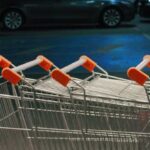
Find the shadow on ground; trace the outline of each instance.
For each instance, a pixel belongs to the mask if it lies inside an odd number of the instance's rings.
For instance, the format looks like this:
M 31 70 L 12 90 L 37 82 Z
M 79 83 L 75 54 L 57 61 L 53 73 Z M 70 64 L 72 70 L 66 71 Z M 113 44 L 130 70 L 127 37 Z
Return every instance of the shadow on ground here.
M 30 31 L 34 32 L 45 31 L 50 30 L 48 31 L 55 30 L 53 31 L 58 30 L 56 31 L 63 30 L 80 30 L 78 29 L 85 30 L 89 30 L 87 29 L 92 30 L 90 29 L 94 30 L 93 29 L 97 30 L 98 29 L 102 30 L 105 29 L 110 30 L 117 29 L 132 28 L 136 27 L 136 25 L 131 23 L 123 23 L 119 26 L 114 28 L 110 28 L 104 27 L 101 25 L 60 25 L 62 26 L 58 25 L 36 25 L 26 26 L 18 30 L 16 31 L 18 32 L 27 32 L 25 31 L 30 32 Z M 3 33 L 8 33 L 12 32 L 10 33 L 17 32 L 15 31 L 10 31 L 5 29 L 1 27 L 0 30 Z

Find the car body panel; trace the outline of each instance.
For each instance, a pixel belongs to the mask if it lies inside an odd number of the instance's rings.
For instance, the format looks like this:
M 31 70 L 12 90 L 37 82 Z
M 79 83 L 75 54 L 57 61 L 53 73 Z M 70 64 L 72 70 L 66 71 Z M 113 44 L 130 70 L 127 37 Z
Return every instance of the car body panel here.
M 61 21 L 70 20 L 79 20 L 88 19 L 97 18 L 95 17 L 96 15 L 94 14 L 98 14 L 98 10 L 99 9 L 95 8 L 99 6 L 94 2 L 90 3 L 90 1 L 84 0 L 63 0 L 58 1 L 60 2 L 54 1 L 53 0 L 48 3 L 46 3 L 46 5 L 41 1 L 38 3 L 41 5 L 36 5 L 35 3 L 28 5 L 30 4 L 24 4 L 24 6 L 27 11 L 29 16 L 31 16 L 31 19 L 40 19 L 44 20 L 44 19 L 48 20 L 52 20 L 54 21 L 59 20 L 61 23 Z M 86 2 L 89 2 L 89 4 L 87 3 L 86 5 Z
M 150 1 L 146 0 L 142 0 L 144 1 L 141 1 L 139 11 L 140 16 L 146 18 L 150 18 Z

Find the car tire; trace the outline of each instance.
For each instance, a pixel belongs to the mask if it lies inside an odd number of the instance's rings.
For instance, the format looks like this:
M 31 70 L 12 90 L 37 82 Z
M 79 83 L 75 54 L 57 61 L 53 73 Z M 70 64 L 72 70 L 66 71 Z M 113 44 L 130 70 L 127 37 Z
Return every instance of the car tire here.
M 105 9 L 102 14 L 101 17 L 101 23 L 106 27 L 110 27 L 111 28 L 119 26 L 121 22 L 122 18 L 121 12 L 116 8 L 112 7 Z
M 14 9 L 13 9 L 6 11 L 3 15 L 2 20 L 3 26 L 5 29 L 12 30 L 16 30 L 20 28 L 21 28 L 24 23 L 24 18 L 23 14 L 19 11 Z

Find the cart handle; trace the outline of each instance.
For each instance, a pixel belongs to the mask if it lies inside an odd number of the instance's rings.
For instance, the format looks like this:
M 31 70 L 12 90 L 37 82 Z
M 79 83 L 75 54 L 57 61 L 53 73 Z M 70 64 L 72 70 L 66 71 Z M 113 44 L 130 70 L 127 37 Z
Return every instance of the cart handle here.
M 12 64 L 13 63 L 1 55 L 0 56 L 0 68 L 3 68 L 10 67 Z
M 108 72 L 98 65 L 98 64 L 88 57 L 84 55 L 80 57 L 79 60 L 78 60 L 71 64 L 61 69 L 63 72 L 67 73 L 80 66 L 84 67 L 84 68 L 90 72 L 93 72 L 96 67 L 105 74 L 107 75 L 105 76 L 108 76 Z
M 79 58 L 80 59 L 67 66 L 61 69 L 59 69 L 57 68 L 52 71 L 51 74 L 50 74 L 53 79 L 58 82 L 65 87 L 67 86 L 71 79 L 71 77 L 67 74 L 65 74 L 80 66 L 82 66 L 88 70 L 88 71 L 92 72 L 94 69 L 96 65 L 96 63 L 92 60 L 86 56 L 82 56 Z
M 66 73 L 67 73 L 73 70 L 74 69 L 75 69 L 80 66 L 82 66 L 90 72 L 92 72 L 97 65 L 95 62 L 88 57 L 86 56 L 82 56 L 79 58 L 80 59 L 67 66 L 61 69 L 61 71 L 65 72 Z
M 62 85 L 66 87 L 70 81 L 71 79 L 71 77 L 67 74 L 65 74 L 80 66 L 82 66 L 90 72 L 94 72 L 93 71 L 95 68 L 96 67 L 106 74 L 107 76 L 108 74 L 104 69 L 99 66 L 92 60 L 88 57 L 86 56 L 82 56 L 79 58 L 80 59 L 67 66 L 61 69 L 54 69 L 51 73 L 51 77 L 55 80 L 57 81 Z
M 146 67 L 146 66 L 150 68 L 150 55 L 146 55 L 143 57 L 143 61 L 136 66 L 137 67 L 132 67 L 128 69 L 127 74 L 130 79 L 136 81 L 138 84 L 143 85 L 144 85 L 144 84 L 149 78 L 150 77 L 141 70 Z
M 38 65 L 45 70 L 48 71 L 51 69 L 54 64 L 49 60 L 45 57 L 41 55 L 39 56 L 34 60 L 21 65 L 16 67 L 12 69 L 11 69 L 8 67 L 7 67 L 2 70 L 2 77 L 10 82 L 15 85 L 19 83 L 20 82 L 22 78 L 20 74 L 16 73 L 27 69 L 28 69 L 34 66 Z
M 31 68 L 37 65 L 38 65 L 46 71 L 49 71 L 53 65 L 53 63 L 45 57 L 41 55 L 36 58 L 36 59 L 21 65 L 16 67 L 12 69 L 13 71 L 18 72 Z
M 86 56 L 82 56 L 79 58 L 80 59 L 67 66 L 61 69 L 62 70 L 58 69 L 59 68 L 53 70 L 50 75 L 51 75 L 51 77 L 65 87 L 67 86 L 71 79 L 71 77 L 67 74 L 65 74 L 80 66 L 82 66 L 90 72 L 92 72 L 93 71 L 97 64 L 92 60 L 88 57 Z

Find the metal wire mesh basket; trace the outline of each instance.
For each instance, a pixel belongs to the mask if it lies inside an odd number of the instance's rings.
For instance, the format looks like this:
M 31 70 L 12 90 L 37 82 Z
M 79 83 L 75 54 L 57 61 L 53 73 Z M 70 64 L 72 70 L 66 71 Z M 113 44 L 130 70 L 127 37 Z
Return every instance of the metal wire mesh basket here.
M 128 80 L 111 76 L 106 73 L 100 73 L 94 72 L 91 76 L 83 80 L 76 78 L 71 78 L 68 85 L 62 88 L 53 78 L 43 78 L 39 80 L 29 79 L 24 77 L 15 85 L 9 82 L 4 82 L 0 84 L 0 149 L 7 150 L 65 150 L 69 149 L 76 150 L 121 150 L 150 150 L 150 107 L 149 100 L 150 82 L 148 81 L 142 86 L 136 84 Z M 62 69 L 62 70 L 67 72 L 68 68 Z

